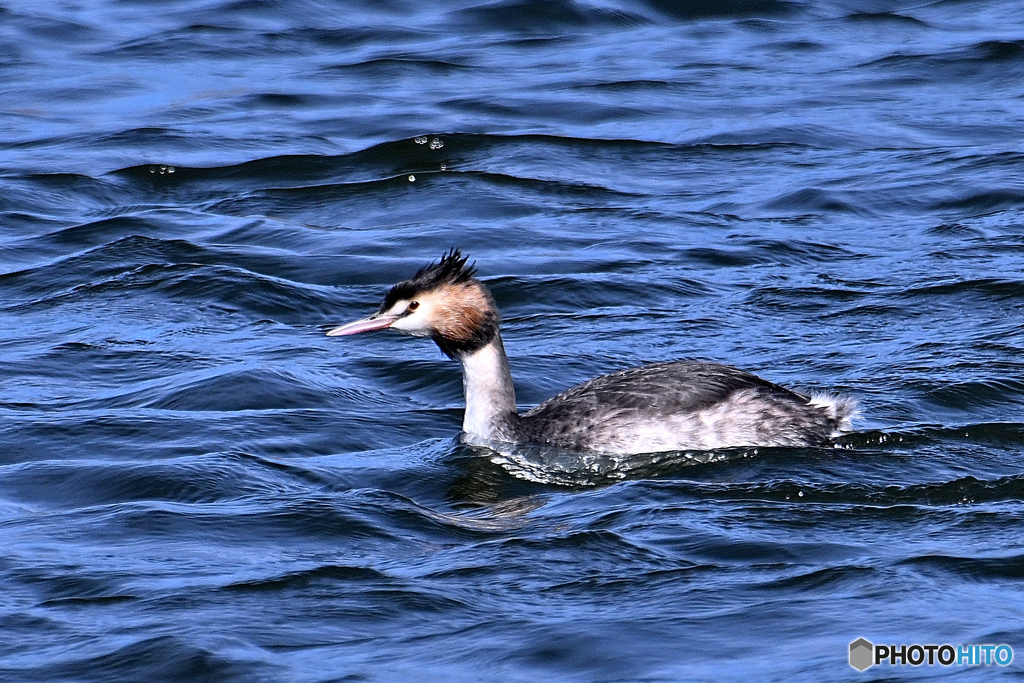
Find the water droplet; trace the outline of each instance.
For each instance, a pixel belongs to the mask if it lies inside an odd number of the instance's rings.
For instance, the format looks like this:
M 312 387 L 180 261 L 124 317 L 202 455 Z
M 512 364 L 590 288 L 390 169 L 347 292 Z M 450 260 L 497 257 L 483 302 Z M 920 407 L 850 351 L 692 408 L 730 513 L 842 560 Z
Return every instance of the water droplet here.
M 415 182 L 416 178 L 415 175 L 409 175 L 408 177 L 408 181 L 411 182 Z
M 802 490 L 798 492 L 798 496 L 801 497 L 805 496 L 804 495 L 804 493 Z
M 176 173 L 175 172 L 176 170 L 173 166 L 169 166 L 167 169 L 167 173 L 170 174 Z
M 443 141 L 438 138 L 433 138 L 430 142 L 429 149 L 434 150 L 442 148 L 444 145 Z
M 440 166 L 440 170 L 442 171 L 446 171 L 447 169 L 447 164 L 443 163 Z
M 421 144 L 426 144 L 428 140 L 427 136 L 417 136 L 413 141 L 417 144 L 423 145 Z
M 149 171 L 151 174 L 155 174 L 156 170 L 155 168 L 150 168 Z

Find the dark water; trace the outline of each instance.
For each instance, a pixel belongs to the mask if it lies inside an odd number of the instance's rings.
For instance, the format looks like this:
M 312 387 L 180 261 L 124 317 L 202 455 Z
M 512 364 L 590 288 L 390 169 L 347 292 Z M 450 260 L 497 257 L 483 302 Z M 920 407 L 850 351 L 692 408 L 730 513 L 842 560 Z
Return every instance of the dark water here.
M 1 3 L 0 29 L 0 678 L 6 681 L 477 681 L 876 680 L 887 677 L 1021 677 L 1024 645 L 1024 14 L 1016 1 L 708 0 L 361 2 L 101 1 Z M 560 483 L 525 480 L 456 441 L 462 414 L 458 370 L 429 343 L 384 335 L 327 340 L 327 327 L 369 313 L 386 287 L 455 244 L 473 257 L 502 308 L 519 401 L 527 407 L 580 380 L 647 361 L 701 356 L 741 366 L 780 383 L 856 396 L 864 412 L 857 431 L 832 450 L 776 450 L 669 458 L 645 468 Z M 846 647 L 859 636 L 877 643 L 1008 643 L 1017 651 L 1010 667 L 850 668 Z

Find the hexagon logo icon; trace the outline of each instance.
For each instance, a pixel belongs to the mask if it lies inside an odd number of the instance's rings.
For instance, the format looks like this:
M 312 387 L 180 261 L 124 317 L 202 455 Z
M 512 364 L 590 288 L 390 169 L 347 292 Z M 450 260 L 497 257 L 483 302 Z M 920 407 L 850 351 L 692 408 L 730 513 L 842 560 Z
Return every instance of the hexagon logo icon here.
M 849 664 L 859 671 L 864 671 L 873 665 L 873 644 L 864 638 L 860 638 L 850 643 L 849 648 Z

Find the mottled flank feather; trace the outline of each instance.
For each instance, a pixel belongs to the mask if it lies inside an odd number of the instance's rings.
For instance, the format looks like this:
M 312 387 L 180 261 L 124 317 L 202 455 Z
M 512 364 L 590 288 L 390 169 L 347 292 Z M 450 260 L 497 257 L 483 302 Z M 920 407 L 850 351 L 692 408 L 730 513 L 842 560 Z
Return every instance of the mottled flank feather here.
M 677 361 L 636 368 L 592 379 L 548 400 L 521 416 L 509 430 L 521 441 L 530 441 L 575 450 L 595 450 L 617 453 L 653 452 L 669 450 L 701 450 L 742 446 L 815 446 L 827 444 L 831 437 L 848 425 L 853 408 L 852 401 L 826 403 L 819 397 L 808 397 L 729 366 L 699 361 Z

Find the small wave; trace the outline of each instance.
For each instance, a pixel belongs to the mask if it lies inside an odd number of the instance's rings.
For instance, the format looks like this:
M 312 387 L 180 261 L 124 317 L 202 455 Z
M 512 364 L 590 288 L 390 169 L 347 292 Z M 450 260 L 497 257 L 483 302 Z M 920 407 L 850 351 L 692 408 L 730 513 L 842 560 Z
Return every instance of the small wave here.
M 907 565 L 926 570 L 938 570 L 944 573 L 951 573 L 977 581 L 994 581 L 1017 580 L 1024 579 L 1024 555 L 1013 555 L 998 557 L 968 557 L 944 555 L 927 555 L 904 560 L 901 564 Z
M 283 575 L 247 579 L 226 585 L 222 590 L 233 591 L 276 591 L 295 588 L 302 589 L 317 585 L 329 585 L 341 582 L 347 585 L 354 581 L 388 583 L 388 576 L 372 568 L 347 565 L 322 565 L 310 569 L 289 572 Z
M 461 21 L 479 30 L 504 32 L 511 31 L 531 33 L 543 33 L 555 30 L 580 29 L 603 27 L 614 28 L 640 25 L 648 22 L 640 15 L 621 10 L 588 6 L 571 0 L 499 0 L 457 11 L 451 18 L 456 21 Z
M 325 319 L 336 313 L 331 292 L 323 288 L 253 271 L 240 265 L 222 265 L 225 261 L 240 260 L 255 268 L 301 273 L 310 266 L 289 262 L 301 260 L 298 256 L 273 256 L 268 254 L 237 256 L 219 247 L 205 247 L 180 239 L 161 239 L 132 234 L 58 260 L 0 276 L 10 293 L 16 293 L 22 300 L 8 306 L 8 310 L 48 308 L 56 303 L 80 300 L 102 295 L 106 298 L 144 293 L 174 301 L 196 301 L 199 305 L 216 307 L 225 312 L 247 312 L 255 319 L 306 322 Z M 119 234 L 141 226 L 132 219 L 104 221 L 82 233 L 72 233 L 87 241 Z M 152 231 L 161 232 L 160 223 Z
M 111 171 L 110 175 L 140 182 L 167 185 L 194 181 L 205 185 L 219 181 L 242 181 L 264 183 L 270 182 L 304 184 L 313 181 L 339 181 L 388 177 L 405 172 L 437 169 L 440 162 L 458 163 L 463 160 L 489 158 L 500 152 L 511 154 L 528 151 L 535 156 L 539 147 L 586 156 L 594 153 L 643 154 L 660 154 L 667 152 L 710 154 L 793 147 L 796 143 L 786 141 L 720 142 L 703 140 L 677 144 L 640 139 L 591 137 L 530 133 L 509 135 L 456 132 L 434 132 L 415 137 L 383 142 L 350 153 L 339 155 L 304 154 L 272 156 L 224 166 L 196 167 L 151 163 L 130 166 Z
M 154 186 L 173 186 L 195 183 L 205 187 L 236 187 L 239 182 L 246 189 L 270 183 L 282 184 L 286 187 L 296 187 L 318 181 L 340 184 L 390 178 L 402 173 L 438 170 L 441 164 L 501 142 L 501 136 L 454 134 L 433 134 L 424 136 L 384 142 L 348 154 L 336 155 L 307 154 L 274 156 L 223 166 L 197 167 L 150 163 L 124 167 L 110 173 L 115 176 Z
M 856 200 L 847 192 L 830 191 L 819 188 L 807 188 L 787 193 L 765 202 L 764 207 L 771 209 L 783 209 L 787 211 L 794 211 L 817 213 L 849 213 L 867 216 L 874 214 L 861 202 Z
M 808 504 L 851 505 L 884 508 L 904 506 L 950 506 L 1007 501 L 1024 501 L 1024 475 L 1015 475 L 986 480 L 966 476 L 955 480 L 903 485 L 854 483 L 816 483 L 790 480 L 733 484 L 689 483 L 683 486 L 696 498 L 735 501 L 754 500 Z
M 864 67 L 885 69 L 905 79 L 908 74 L 924 79 L 942 81 L 979 78 L 994 81 L 1017 80 L 1024 71 L 1024 40 L 1001 41 L 993 39 L 936 53 L 910 54 L 899 53 L 866 63 Z
M 422 35 L 415 26 L 386 22 L 376 24 L 341 26 L 324 26 L 324 22 L 316 21 L 309 24 L 304 24 L 299 26 L 285 25 L 278 30 L 269 31 L 264 34 L 267 38 L 284 45 L 292 44 L 296 46 L 309 45 L 325 48 L 330 52 L 339 53 L 343 50 L 349 50 L 380 41 L 390 44 L 399 44 L 417 39 Z M 290 3 L 284 3 L 285 11 L 291 13 L 294 8 Z M 211 5 L 211 13 L 220 14 L 216 5 Z
M 701 282 L 686 279 L 672 280 L 645 277 L 625 263 L 600 263 L 604 275 L 561 277 L 544 275 L 533 277 L 499 278 L 487 281 L 489 288 L 509 304 L 529 303 L 533 318 L 545 312 L 569 316 L 571 311 L 617 308 L 621 311 L 631 301 L 639 285 L 645 292 L 643 311 L 648 312 L 661 306 L 676 307 L 680 299 L 686 297 L 700 297 L 708 294 L 709 288 Z M 587 313 L 576 313 L 583 316 Z
M 633 564 L 645 565 L 650 563 L 651 553 L 648 548 L 631 540 L 627 535 L 618 533 L 609 529 L 576 529 L 560 533 L 548 534 L 540 538 L 532 536 L 517 536 L 498 539 L 497 544 L 502 553 L 524 553 L 528 554 L 567 551 L 578 551 L 585 548 L 588 554 L 611 567 L 621 567 Z M 586 576 L 580 579 L 550 586 L 546 590 L 556 591 L 568 588 L 594 586 L 595 582 L 588 581 Z M 673 570 L 687 569 L 691 570 L 702 566 L 695 562 L 682 561 L 673 563 Z M 603 584 L 607 587 L 621 582 L 617 572 L 611 571 L 610 581 Z M 636 577 L 638 582 L 648 581 L 652 577 Z
M 97 49 L 92 54 L 99 59 L 125 61 L 159 60 L 165 63 L 201 57 L 217 59 L 255 57 L 265 58 L 271 55 L 284 55 L 291 54 L 296 39 L 305 42 L 309 39 L 292 33 L 289 41 L 271 32 L 251 30 L 247 28 L 224 25 L 222 17 L 217 23 L 193 23 L 151 33 Z M 357 39 L 365 33 L 355 30 L 345 33 Z M 219 7 L 217 13 L 227 9 Z
M 144 148 L 156 148 L 168 146 L 187 149 L 196 145 L 198 141 L 179 130 L 157 126 L 147 126 L 145 127 L 131 128 L 108 133 L 89 138 L 88 145 L 101 148 L 113 145 L 120 146 L 138 146 Z
M 456 75 L 461 72 L 471 70 L 469 65 L 447 60 L 419 57 L 412 55 L 380 57 L 357 62 L 339 64 L 322 68 L 324 73 L 343 72 L 355 72 L 364 71 L 375 79 L 390 75 L 391 76 L 409 74 Z
M 43 256 L 67 257 L 69 250 L 89 249 L 115 243 L 123 239 L 143 235 L 149 238 L 173 237 L 182 230 L 177 222 L 183 217 L 195 219 L 194 215 L 186 212 L 157 210 L 153 211 L 143 210 L 60 227 L 55 230 L 22 239 L 10 248 L 17 250 L 31 251 Z
M 1024 191 L 1013 189 L 994 189 L 985 191 L 973 193 L 953 199 L 936 203 L 935 209 L 950 209 L 983 213 L 1011 208 L 1019 208 L 1024 207 Z
M 299 109 L 316 106 L 323 103 L 327 99 L 326 96 L 303 93 L 264 92 L 248 96 L 249 105 L 254 108 L 289 109 Z
M 930 402 L 939 406 L 961 410 L 1004 403 L 1020 403 L 1024 397 L 1024 381 L 1013 378 L 1004 378 L 951 383 L 929 390 L 925 397 Z M 975 430 L 976 436 L 979 430 Z
M 918 18 L 895 12 L 889 11 L 863 11 L 851 13 L 846 17 L 848 21 L 873 23 L 894 24 L 908 26 L 912 26 L 929 27 L 928 23 Z
M 409 175 L 438 173 L 445 170 L 462 173 L 498 185 L 510 182 L 531 184 L 536 191 L 558 191 L 559 184 L 584 191 L 593 185 L 581 180 L 554 179 L 552 171 L 539 175 L 489 171 L 478 167 L 486 160 L 499 156 L 514 159 L 523 152 L 533 159 L 545 148 L 549 157 L 565 159 L 564 164 L 579 159 L 594 163 L 594 157 L 649 157 L 653 162 L 697 156 L 752 152 L 793 145 L 792 141 L 765 141 L 760 134 L 755 142 L 728 140 L 716 141 L 708 140 L 677 144 L 632 139 L 590 138 L 536 134 L 509 135 L 458 133 L 435 133 L 381 143 L 344 155 L 279 155 L 224 166 L 196 167 L 157 162 L 125 167 L 109 173 L 114 178 L 137 184 L 143 191 L 158 188 L 165 190 L 187 189 L 190 202 L 208 197 L 210 209 L 222 205 L 254 208 L 259 201 L 272 202 L 276 193 L 287 204 L 324 201 L 334 206 L 344 197 L 374 192 L 378 188 L 392 191 L 394 184 L 407 188 Z M 288 212 L 286 206 L 267 206 L 266 213 Z M 534 164 L 526 167 L 513 164 L 509 169 L 536 171 Z M 625 193 L 616 196 L 626 199 L 636 195 Z
M 979 237 L 984 234 L 981 230 L 975 227 L 962 224 L 955 221 L 955 223 L 943 223 L 927 229 L 926 233 L 939 236 L 972 237 Z
M 79 297 L 91 290 L 99 291 L 117 281 L 131 276 L 138 267 L 139 261 L 152 263 L 166 263 L 168 254 L 176 253 L 180 257 L 186 252 L 196 253 L 200 249 L 182 240 L 163 240 L 131 235 L 95 247 L 20 270 L 0 275 L 0 282 L 5 285 L 15 301 L 20 297 L 27 300 L 13 304 L 12 308 L 28 308 L 46 306 L 55 301 Z M 105 222 L 100 231 L 119 230 L 124 226 L 118 221 L 111 225 Z M 45 236 L 30 241 L 40 240 L 44 245 L 51 237 Z M 176 260 L 188 261 L 187 256 Z
M 803 10 L 801 3 L 788 0 L 640 0 L 641 3 L 668 17 L 685 20 L 722 17 L 740 18 L 775 17 L 793 14 Z
M 723 150 L 744 151 L 799 149 L 807 149 L 812 148 L 830 150 L 859 147 L 865 144 L 865 133 L 861 132 L 856 138 L 849 133 L 824 125 L 816 124 L 742 127 L 719 133 L 693 141 L 717 146 Z M 881 139 L 878 144 L 882 145 Z
M 809 572 L 770 581 L 760 584 L 759 589 L 773 592 L 795 590 L 802 594 L 814 591 L 835 591 L 844 587 L 858 587 L 878 574 L 877 569 L 871 567 L 852 565 L 842 565 L 816 569 Z
M 33 503 L 46 509 L 74 508 L 144 501 L 162 501 L 189 504 L 223 503 L 248 498 L 258 493 L 266 495 L 279 493 L 295 483 L 288 474 L 265 467 L 256 459 L 226 454 L 172 459 L 159 462 L 108 462 L 79 460 L 28 462 L 6 468 L 0 479 L 0 485 L 10 499 Z
M 744 248 L 726 248 L 694 247 L 683 250 L 688 258 L 713 266 L 740 267 L 762 263 L 804 264 L 829 262 L 850 258 L 855 255 L 843 247 L 795 239 L 785 240 L 751 239 Z
M 58 607 L 62 606 L 81 607 L 89 605 L 105 605 L 131 601 L 137 599 L 122 581 L 114 577 L 89 575 L 84 573 L 54 571 L 43 567 L 21 568 L 15 572 L 19 581 L 32 586 L 40 594 L 40 605 L 50 607 Z
M 146 404 L 146 407 L 166 410 L 227 412 L 253 410 L 284 410 L 302 408 L 322 408 L 330 405 L 331 395 L 285 372 L 258 368 L 249 368 L 232 371 L 221 368 L 211 376 L 201 377 L 185 384 L 177 383 L 175 389 Z
M 923 426 L 901 430 L 875 430 L 852 433 L 841 437 L 836 441 L 840 447 L 857 449 L 870 447 L 874 448 L 890 446 L 909 447 L 925 444 L 952 440 L 1011 445 L 1024 444 L 1024 424 L 1013 422 L 993 422 L 950 427 L 934 426 Z
M 999 300 L 1020 300 L 1024 295 L 1024 280 L 1013 280 L 994 278 L 978 278 L 973 279 L 911 287 L 899 293 L 902 298 L 956 297 L 964 295 L 978 295 Z
M 22 680 L 105 680 L 114 681 L 137 680 L 158 681 L 209 680 L 267 680 L 271 673 L 279 673 L 278 668 L 259 661 L 255 653 L 246 653 L 247 648 L 232 639 L 227 639 L 218 646 L 211 646 L 217 636 L 188 638 L 164 635 L 153 637 L 110 637 L 97 639 L 84 652 L 79 648 L 65 648 L 59 657 L 35 660 L 32 667 L 19 670 Z
M 782 287 L 775 285 L 763 285 L 755 288 L 748 295 L 748 302 L 762 309 L 785 311 L 813 311 L 822 316 L 843 315 L 847 312 L 836 312 L 831 310 L 834 303 L 847 303 L 857 301 L 871 295 L 870 292 L 859 291 L 846 286 L 828 287 L 808 286 Z

